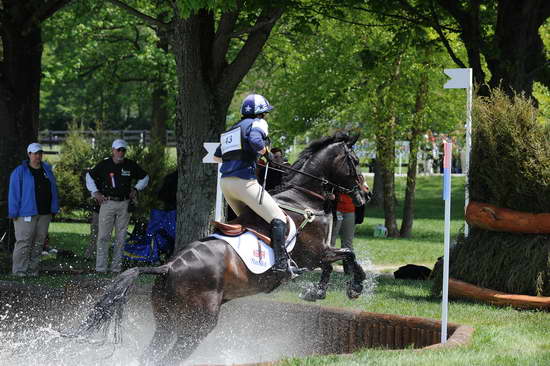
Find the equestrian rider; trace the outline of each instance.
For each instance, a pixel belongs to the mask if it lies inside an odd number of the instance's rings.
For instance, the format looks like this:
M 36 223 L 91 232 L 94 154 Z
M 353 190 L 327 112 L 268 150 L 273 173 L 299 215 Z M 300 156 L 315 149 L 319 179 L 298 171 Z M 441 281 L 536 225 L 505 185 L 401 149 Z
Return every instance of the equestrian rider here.
M 285 246 L 285 236 L 287 228 L 286 216 L 269 193 L 264 192 L 261 204 L 259 200 L 263 187 L 258 183 L 256 175 L 256 160 L 263 154 L 269 162 L 272 155 L 267 145 L 268 127 L 265 117 L 273 108 L 265 98 L 258 94 L 250 94 L 243 100 L 241 108 L 242 119 L 221 135 L 220 144 L 215 153 L 215 160 L 223 163 L 221 167 L 221 188 L 228 203 L 238 217 L 242 213 L 246 206 L 250 208 L 271 225 L 271 242 L 275 257 L 275 263 L 272 269 L 281 272 L 288 272 L 293 268 L 289 268 L 289 261 Z

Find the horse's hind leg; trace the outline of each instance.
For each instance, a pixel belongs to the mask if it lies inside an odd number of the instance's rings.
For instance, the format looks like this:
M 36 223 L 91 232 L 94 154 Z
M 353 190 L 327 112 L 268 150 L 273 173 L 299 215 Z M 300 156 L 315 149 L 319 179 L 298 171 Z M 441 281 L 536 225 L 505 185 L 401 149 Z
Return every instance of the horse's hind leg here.
M 154 288 L 152 299 L 153 312 L 156 328 L 152 339 L 146 350 L 142 355 L 140 361 L 140 365 L 153 365 L 160 364 L 163 357 L 167 352 L 169 348 L 173 343 L 177 333 L 175 314 L 168 309 L 173 309 L 173 304 L 171 304 L 166 295 Z M 155 283 L 155 287 L 159 286 Z
M 179 365 L 184 360 L 190 357 L 193 352 L 216 326 L 218 319 L 219 311 L 219 307 L 214 311 L 209 311 L 204 309 L 198 308 L 191 311 L 187 311 L 179 320 L 177 326 L 177 337 L 176 341 L 166 356 L 163 361 L 163 365 Z

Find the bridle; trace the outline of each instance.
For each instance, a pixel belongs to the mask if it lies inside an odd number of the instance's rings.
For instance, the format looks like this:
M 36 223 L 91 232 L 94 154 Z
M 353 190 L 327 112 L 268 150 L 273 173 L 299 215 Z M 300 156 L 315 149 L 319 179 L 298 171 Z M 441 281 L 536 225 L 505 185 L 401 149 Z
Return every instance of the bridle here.
M 325 192 L 329 191 L 333 195 L 337 192 L 352 195 L 361 190 L 360 184 L 360 180 L 355 167 L 355 163 L 352 157 L 352 151 L 345 142 L 340 142 L 343 144 L 345 153 L 345 160 L 349 168 L 353 175 L 356 185 L 352 188 L 347 188 L 330 181 L 328 179 L 314 175 L 292 167 L 274 162 L 269 163 L 269 168 L 273 165 L 284 170 L 285 169 L 311 178 L 320 182 Z M 327 195 L 324 196 L 316 192 L 297 186 L 293 185 L 293 187 L 323 200 L 327 200 Z M 325 189 L 326 186 L 329 189 Z

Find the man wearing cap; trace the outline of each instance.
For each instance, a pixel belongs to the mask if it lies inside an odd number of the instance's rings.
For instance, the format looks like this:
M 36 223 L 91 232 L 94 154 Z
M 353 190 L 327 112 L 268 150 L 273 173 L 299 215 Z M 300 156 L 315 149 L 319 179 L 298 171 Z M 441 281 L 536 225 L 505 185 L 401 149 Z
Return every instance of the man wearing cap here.
M 103 160 L 86 174 L 86 186 L 100 206 L 96 261 L 96 272 L 104 273 L 108 271 L 109 253 L 109 247 L 113 226 L 115 230 L 116 242 L 114 249 L 110 268 L 111 272 L 118 273 L 121 269 L 122 252 L 130 216 L 128 209 L 129 202 L 136 197 L 138 191 L 143 190 L 148 184 L 149 176 L 137 163 L 130 159 L 125 158 L 125 154 L 128 147 L 127 143 L 121 139 L 115 139 L 112 144 L 112 156 Z M 133 181 L 137 181 L 135 185 L 131 186 Z
M 11 174 L 10 179 L 8 203 L 9 208 L 8 217 L 14 220 L 16 242 L 13 253 L 12 273 L 16 276 L 22 277 L 27 276 L 38 276 L 38 268 L 43 245 L 48 232 L 49 224 L 52 218 L 52 214 L 56 214 L 59 210 L 58 193 L 55 176 L 50 165 L 42 161 L 43 154 L 42 147 L 39 143 L 31 143 L 27 149 L 28 160 L 23 161 Z

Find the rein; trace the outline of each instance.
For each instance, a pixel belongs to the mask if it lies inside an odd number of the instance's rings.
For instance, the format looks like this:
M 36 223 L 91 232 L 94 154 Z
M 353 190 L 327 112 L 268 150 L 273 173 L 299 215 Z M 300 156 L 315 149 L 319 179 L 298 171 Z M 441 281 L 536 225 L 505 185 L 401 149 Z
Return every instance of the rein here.
M 312 175 L 312 174 L 293 168 L 290 166 L 288 166 L 274 162 L 270 162 L 270 164 L 272 164 L 280 168 L 285 169 L 304 175 L 321 182 L 324 185 L 329 185 L 344 193 L 349 194 L 353 192 L 353 189 L 349 189 L 332 182 L 328 181 L 327 179 Z

